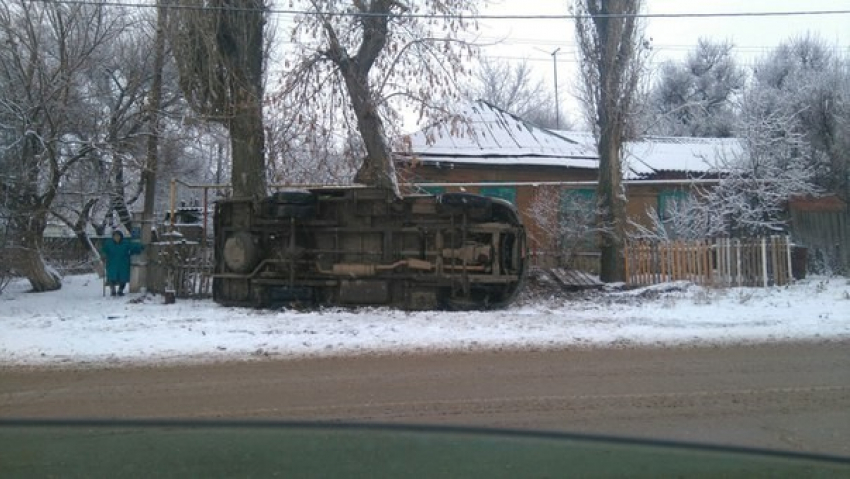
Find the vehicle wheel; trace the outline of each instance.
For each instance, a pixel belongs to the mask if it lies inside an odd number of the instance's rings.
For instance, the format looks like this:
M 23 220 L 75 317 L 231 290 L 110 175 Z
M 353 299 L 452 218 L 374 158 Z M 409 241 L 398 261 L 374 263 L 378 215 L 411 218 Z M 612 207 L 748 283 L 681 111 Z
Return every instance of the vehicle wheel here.
M 313 217 L 315 214 L 315 206 L 311 205 L 281 204 L 277 204 L 273 206 L 274 210 L 273 215 L 278 218 L 286 218 L 307 219 Z
M 446 193 L 436 198 L 441 210 L 450 214 L 466 214 L 470 219 L 477 220 L 488 220 L 492 215 L 492 200 L 487 197 L 479 195 L 467 193 Z
M 267 216 L 278 218 L 285 218 L 308 219 L 314 217 L 316 212 L 316 204 L 317 200 L 315 195 L 308 191 L 294 190 L 292 191 L 284 191 L 276 193 L 266 200 L 264 209 Z
M 275 203 L 283 204 L 304 205 L 310 205 L 315 204 L 316 198 L 314 194 L 307 190 L 284 190 L 272 194 L 270 200 Z

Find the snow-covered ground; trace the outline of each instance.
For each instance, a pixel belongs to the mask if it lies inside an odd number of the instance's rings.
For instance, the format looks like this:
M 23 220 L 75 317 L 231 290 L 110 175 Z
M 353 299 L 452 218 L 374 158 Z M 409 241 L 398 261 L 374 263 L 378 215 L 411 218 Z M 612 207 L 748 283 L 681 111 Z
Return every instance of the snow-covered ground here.
M 523 301 L 510 309 L 485 312 L 406 312 L 388 309 L 326 309 L 308 312 L 259 310 L 221 307 L 209 300 L 178 300 L 176 304 L 164 305 L 161 297 L 132 295 L 122 298 L 102 297 L 100 280 L 94 275 L 66 277 L 61 291 L 39 294 L 27 293 L 28 282 L 12 282 L 0 296 L 0 365 L 69 366 L 116 364 L 189 362 L 357 354 L 404 353 L 437 350 L 468 350 L 489 348 L 616 347 L 743 343 L 804 340 L 838 340 L 850 338 L 850 280 L 839 277 L 812 277 L 788 287 L 713 289 L 680 282 L 635 290 Z

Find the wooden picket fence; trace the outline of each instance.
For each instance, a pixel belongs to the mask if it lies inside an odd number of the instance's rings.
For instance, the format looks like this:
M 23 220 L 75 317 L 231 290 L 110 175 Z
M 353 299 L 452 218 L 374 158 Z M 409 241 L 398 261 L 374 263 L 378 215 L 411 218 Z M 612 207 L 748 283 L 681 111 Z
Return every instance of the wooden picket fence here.
M 150 260 L 148 274 L 151 275 L 149 282 L 151 292 L 162 294 L 171 291 L 179 298 L 204 297 L 212 296 L 212 277 L 213 265 L 211 248 L 206 248 L 194 242 L 182 243 L 155 243 L 149 246 L 149 254 Z
M 724 286 L 776 286 L 788 284 L 792 279 L 791 246 L 786 235 L 749 239 L 730 239 L 726 238 L 707 240 L 659 242 L 641 241 L 627 243 L 625 254 L 627 284 L 632 285 L 649 285 L 672 281 L 683 280 L 705 285 Z

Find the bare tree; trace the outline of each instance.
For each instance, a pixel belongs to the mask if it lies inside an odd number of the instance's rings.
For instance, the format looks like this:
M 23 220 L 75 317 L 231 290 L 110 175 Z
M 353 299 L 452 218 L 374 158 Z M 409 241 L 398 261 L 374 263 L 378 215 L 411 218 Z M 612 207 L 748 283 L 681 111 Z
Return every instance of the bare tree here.
M 729 42 L 715 42 L 705 39 L 700 39 L 696 49 L 690 53 L 684 62 L 667 62 L 662 66 L 659 79 L 652 88 L 649 98 L 650 106 L 650 132 L 661 135 L 703 137 L 732 137 L 738 123 L 733 102 L 743 89 L 746 77 L 744 70 L 738 66 L 733 55 L 733 44 Z
M 552 129 L 559 128 L 570 129 L 570 125 L 566 124 L 562 119 L 558 125 L 558 116 L 555 109 L 561 107 L 554 101 L 554 95 L 540 79 L 535 79 L 531 68 L 526 60 L 515 63 L 483 58 L 479 67 L 474 74 L 475 81 L 470 95 L 517 116 L 540 127 Z
M 9 1 L 0 5 L 0 40 L 5 46 L 0 53 L 0 125 L 4 142 L 0 151 L 0 194 L 7 212 L 8 242 L 6 247 L 13 249 L 18 270 L 27 277 L 35 291 L 55 290 L 61 287 L 60 277 L 47 266 L 41 254 L 44 233 L 51 211 L 69 173 L 82 162 L 92 158 L 110 139 L 95 133 L 101 113 L 90 99 L 90 84 L 87 76 L 106 60 L 104 47 L 117 38 L 128 24 L 122 15 L 106 15 L 101 3 L 74 4 L 18 2 Z
M 314 130 L 345 131 L 358 134 L 366 156 L 356 175 L 356 181 L 399 191 L 387 129 L 401 124 L 398 106 L 403 103 L 424 114 L 436 103 L 446 104 L 460 99 L 456 86 L 456 77 L 467 72 L 462 61 L 473 53 L 468 45 L 458 40 L 458 33 L 471 27 L 471 23 L 463 18 L 464 13 L 476 11 L 472 0 L 426 0 L 418 2 L 404 2 L 396 0 L 369 0 L 350 2 L 335 0 L 305 0 L 301 2 L 309 12 L 298 19 L 293 35 L 297 48 L 290 63 L 296 67 L 288 74 L 287 107 L 297 109 L 298 120 L 313 124 Z M 340 149 L 347 150 L 348 138 L 341 134 Z
M 146 175 L 155 171 L 145 159 L 151 150 L 151 140 L 159 136 L 154 125 L 160 115 L 173 117 L 179 111 L 181 124 L 185 125 L 185 104 L 180 103 L 181 97 L 176 82 L 176 73 L 173 63 L 168 62 L 159 68 L 156 64 L 157 56 L 150 53 L 156 43 L 154 20 L 150 10 L 145 9 L 123 12 L 110 8 L 107 13 L 124 19 L 128 24 L 117 37 L 102 47 L 96 65 L 83 73 L 81 83 L 87 92 L 85 105 L 92 119 L 88 135 L 96 140 L 95 149 L 68 171 L 50 213 L 74 230 L 84 247 L 92 248 L 86 233 L 90 223 L 99 234 L 105 233 L 108 227 L 122 227 L 129 231 L 135 230 L 130 209 L 137 208 L 142 193 L 154 190 L 157 184 L 144 181 Z M 161 77 L 159 102 L 152 97 L 157 76 Z M 163 135 L 169 142 L 182 133 L 173 128 Z
M 271 93 L 272 100 L 266 110 L 267 126 L 267 154 L 269 181 L 274 184 L 343 184 L 350 183 L 357 172 L 359 155 L 345 155 L 345 148 L 348 142 L 355 137 L 349 135 L 348 129 L 334 127 L 340 115 L 332 108 L 323 115 L 319 115 L 307 121 L 302 113 L 292 114 L 299 109 L 294 105 L 287 104 L 289 98 Z M 362 147 L 355 150 L 362 151 Z
M 642 8 L 641 0 L 576 0 L 573 7 L 576 17 L 576 31 L 579 47 L 583 100 L 597 140 L 597 147 L 600 160 L 597 194 L 599 209 L 600 278 L 607 283 L 625 280 L 624 246 L 626 227 L 625 195 L 622 185 L 621 152 L 630 124 L 634 119 L 635 101 L 644 72 L 648 47 L 642 38 L 638 15 Z
M 752 92 L 745 100 L 744 108 L 749 110 L 749 116 L 768 118 L 775 115 L 792 117 L 795 121 L 788 123 L 789 134 L 802 136 L 805 143 L 800 151 L 799 159 L 815 170 L 815 182 L 827 191 L 837 194 L 846 201 L 850 201 L 850 98 L 850 59 L 836 56 L 828 45 L 816 36 L 809 35 L 790 40 L 780 45 L 757 64 L 754 73 L 754 80 L 749 88 Z M 750 104 L 746 103 L 748 99 L 757 99 Z
M 765 105 L 774 102 L 771 91 L 749 91 L 744 101 L 747 106 L 742 113 L 742 126 L 738 131 L 742 149 L 738 152 L 723 154 L 717 168 L 725 173 L 717 185 L 702 189 L 694 187 L 691 196 L 669 206 L 663 217 L 653 208 L 648 213 L 654 223 L 652 228 L 638 228 L 638 235 L 658 239 L 686 238 L 697 239 L 712 237 L 753 237 L 784 231 L 787 223 L 786 206 L 788 199 L 797 195 L 817 194 L 819 190 L 814 183 L 815 169 L 800 156 L 807 148 L 803 133 L 794 132 L 794 126 L 799 119 L 795 115 L 776 110 L 769 115 L 763 115 Z
M 266 195 L 265 148 L 263 123 L 264 67 L 266 52 L 264 45 L 264 28 L 266 7 L 263 0 L 177 0 L 181 7 L 170 12 L 172 46 L 180 74 L 180 83 L 190 106 L 206 118 L 225 125 L 230 134 L 232 162 L 231 180 L 234 196 L 245 197 Z

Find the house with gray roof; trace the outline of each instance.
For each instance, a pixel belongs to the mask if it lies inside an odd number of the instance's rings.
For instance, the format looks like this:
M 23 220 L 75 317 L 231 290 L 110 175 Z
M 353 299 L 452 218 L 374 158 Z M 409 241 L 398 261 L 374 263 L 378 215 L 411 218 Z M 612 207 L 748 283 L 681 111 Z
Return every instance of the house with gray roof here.
M 533 204 L 543 195 L 558 194 L 561 206 L 568 207 L 570 202 L 581 200 L 582 205 L 594 204 L 598 167 L 598 157 L 593 136 L 590 132 L 554 131 L 538 127 L 485 102 L 477 101 L 468 105 L 455 116 L 406 137 L 407 151 L 398 151 L 395 158 L 406 183 L 418 185 L 420 190 L 433 193 L 461 190 L 506 199 L 514 203 L 526 219 L 535 247 L 546 248 L 550 239 L 537 226 L 538 221 L 532 215 Z M 649 224 L 647 211 L 652 208 L 662 213 L 669 204 L 688 195 L 695 184 L 710 185 L 722 175 L 725 161 L 741 153 L 741 145 L 734 139 L 650 137 L 624 144 L 624 180 L 628 200 L 627 213 L 632 221 Z

